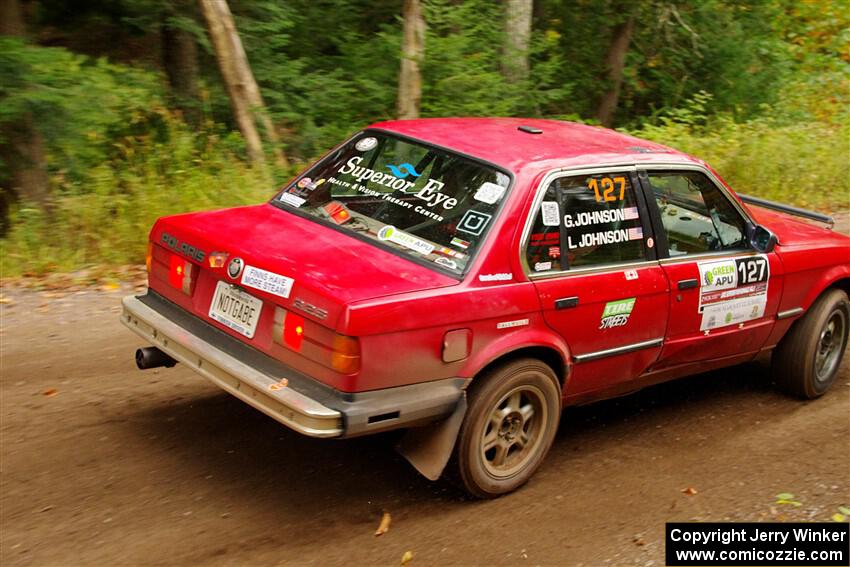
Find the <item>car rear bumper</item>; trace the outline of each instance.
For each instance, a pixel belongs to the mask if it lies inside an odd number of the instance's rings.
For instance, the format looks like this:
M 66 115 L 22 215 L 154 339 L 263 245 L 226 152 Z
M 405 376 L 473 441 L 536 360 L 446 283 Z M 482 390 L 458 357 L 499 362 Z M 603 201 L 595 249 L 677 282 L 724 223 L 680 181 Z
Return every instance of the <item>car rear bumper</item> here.
M 226 391 L 285 425 L 303 434 L 314 437 L 349 437 L 423 424 L 449 416 L 461 398 L 468 380 L 455 378 L 360 393 L 346 393 L 335 390 L 291 368 L 222 332 L 187 312 L 154 292 L 150 291 L 145 295 L 124 297 L 121 323 L 176 360 L 185 364 Z

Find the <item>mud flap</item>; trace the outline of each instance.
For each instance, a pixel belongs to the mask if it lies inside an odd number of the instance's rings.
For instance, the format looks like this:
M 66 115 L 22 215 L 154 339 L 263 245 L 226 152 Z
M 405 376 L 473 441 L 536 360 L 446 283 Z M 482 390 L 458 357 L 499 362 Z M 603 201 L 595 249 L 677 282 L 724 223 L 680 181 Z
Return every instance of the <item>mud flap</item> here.
M 440 477 L 450 458 L 462 423 L 467 410 L 466 392 L 464 392 L 452 414 L 444 420 L 426 426 L 409 429 L 396 447 L 397 451 L 409 461 L 423 476 L 433 481 Z

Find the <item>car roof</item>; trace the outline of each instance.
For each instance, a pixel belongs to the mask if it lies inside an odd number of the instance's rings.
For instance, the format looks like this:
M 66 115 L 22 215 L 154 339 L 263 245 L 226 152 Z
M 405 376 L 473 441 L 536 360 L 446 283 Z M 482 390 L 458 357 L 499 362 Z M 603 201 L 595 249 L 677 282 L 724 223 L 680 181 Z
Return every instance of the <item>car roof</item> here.
M 374 124 L 368 128 L 384 130 L 420 140 L 478 158 L 502 167 L 514 173 L 543 171 L 555 168 L 650 162 L 666 162 L 703 163 L 688 155 L 668 147 L 604 128 L 556 120 L 516 118 L 430 118 L 424 119 L 387 121 Z M 521 128 L 539 129 L 540 133 L 529 133 Z

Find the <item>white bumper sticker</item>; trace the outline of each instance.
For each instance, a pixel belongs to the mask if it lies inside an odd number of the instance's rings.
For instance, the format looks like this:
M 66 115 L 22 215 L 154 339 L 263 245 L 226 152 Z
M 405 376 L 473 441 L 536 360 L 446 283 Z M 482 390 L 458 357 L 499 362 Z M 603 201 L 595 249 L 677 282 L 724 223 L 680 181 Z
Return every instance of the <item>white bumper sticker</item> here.
M 246 265 L 240 282 L 242 285 L 270 293 L 285 298 L 289 298 L 294 281 L 293 279 L 248 265 Z

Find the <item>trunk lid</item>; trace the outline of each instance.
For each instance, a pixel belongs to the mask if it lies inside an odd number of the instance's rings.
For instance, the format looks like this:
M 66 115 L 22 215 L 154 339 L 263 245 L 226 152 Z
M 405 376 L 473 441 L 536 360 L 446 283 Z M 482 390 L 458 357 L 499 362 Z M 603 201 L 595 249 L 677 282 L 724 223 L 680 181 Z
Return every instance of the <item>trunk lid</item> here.
M 185 307 L 191 302 L 194 314 L 210 322 L 208 311 L 217 282 L 240 283 L 226 275 L 227 265 L 234 257 L 241 258 L 246 265 L 294 279 L 288 298 L 250 287 L 241 286 L 249 293 L 269 303 L 290 309 L 296 298 L 300 300 L 298 312 L 329 328 L 336 328 L 345 322 L 338 319 L 347 304 L 385 296 L 455 285 L 457 280 L 417 264 L 357 238 L 267 204 L 165 217 L 157 222 L 151 234 L 151 241 L 170 252 L 182 252 L 184 257 L 194 248 L 205 254 L 203 261 L 199 262 L 200 272 L 192 298 L 181 298 L 168 288 L 168 283 L 151 278 L 151 287 L 166 294 Z M 226 252 L 228 256 L 223 268 L 211 268 L 206 259 L 212 252 Z M 316 316 L 309 308 L 326 311 L 327 317 Z

